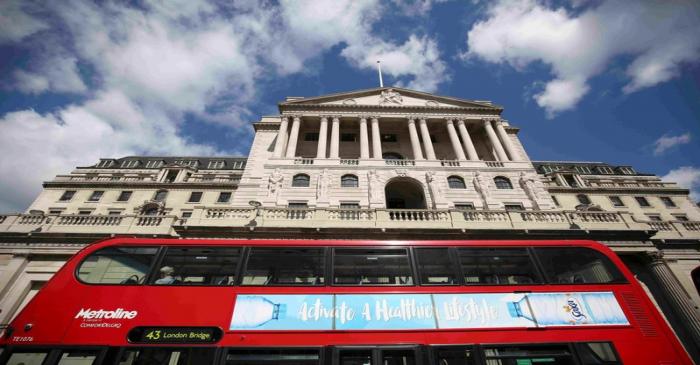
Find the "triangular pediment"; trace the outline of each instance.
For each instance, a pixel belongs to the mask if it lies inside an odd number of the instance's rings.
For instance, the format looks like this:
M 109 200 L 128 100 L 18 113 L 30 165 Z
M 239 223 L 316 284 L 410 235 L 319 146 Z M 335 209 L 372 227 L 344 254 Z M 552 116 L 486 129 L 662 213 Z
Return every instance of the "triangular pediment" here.
M 333 107 L 338 106 L 407 107 L 450 108 L 481 108 L 501 110 L 500 107 L 484 101 L 477 101 L 441 96 L 398 87 L 383 87 L 377 88 L 312 97 L 304 98 L 288 98 L 288 100 L 280 104 L 280 107 L 289 106 L 300 106 L 304 105 L 325 106 Z

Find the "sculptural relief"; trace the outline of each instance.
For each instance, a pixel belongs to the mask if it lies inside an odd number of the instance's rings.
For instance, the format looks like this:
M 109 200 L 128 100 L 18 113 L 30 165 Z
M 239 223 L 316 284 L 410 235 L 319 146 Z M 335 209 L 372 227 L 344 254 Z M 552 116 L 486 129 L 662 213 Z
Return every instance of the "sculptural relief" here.
M 273 171 L 268 180 L 268 197 L 276 198 L 281 187 L 284 177 L 281 172 L 279 168 L 278 168 Z

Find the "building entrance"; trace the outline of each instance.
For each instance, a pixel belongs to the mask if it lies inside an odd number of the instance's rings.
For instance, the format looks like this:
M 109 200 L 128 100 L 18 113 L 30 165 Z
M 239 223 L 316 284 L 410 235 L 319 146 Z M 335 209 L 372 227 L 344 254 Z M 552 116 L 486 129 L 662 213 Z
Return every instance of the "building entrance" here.
M 395 178 L 388 182 L 385 187 L 386 207 L 389 209 L 426 209 L 426 203 L 422 185 L 417 181 L 411 178 Z

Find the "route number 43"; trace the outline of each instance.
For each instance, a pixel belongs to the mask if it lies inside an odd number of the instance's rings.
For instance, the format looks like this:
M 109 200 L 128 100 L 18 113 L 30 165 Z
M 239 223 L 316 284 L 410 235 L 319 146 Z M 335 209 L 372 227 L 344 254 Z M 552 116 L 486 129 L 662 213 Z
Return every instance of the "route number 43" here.
M 157 340 L 161 338 L 161 331 L 159 330 L 150 330 L 144 337 L 150 340 Z

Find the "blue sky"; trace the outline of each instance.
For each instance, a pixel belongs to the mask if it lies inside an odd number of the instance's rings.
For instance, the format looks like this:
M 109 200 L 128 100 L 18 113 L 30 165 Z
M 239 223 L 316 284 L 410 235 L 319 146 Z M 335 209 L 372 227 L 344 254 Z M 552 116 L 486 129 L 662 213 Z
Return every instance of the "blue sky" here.
M 666 176 L 700 193 L 700 6 L 695 1 L 546 1 L 524 0 L 473 1 L 379 1 L 375 0 L 337 1 L 226 2 L 185 0 L 120 2 L 77 0 L 54 2 L 7 0 L 0 3 L 0 169 L 7 172 L 0 177 L 0 211 L 23 211 L 41 189 L 41 182 L 79 166 L 91 165 L 101 158 L 137 154 L 166 155 L 247 155 L 252 138 L 250 123 L 275 112 L 277 103 L 287 96 L 312 96 L 378 86 L 374 61 L 382 59 L 385 83 L 460 98 L 491 101 L 504 107 L 503 117 L 521 128 L 520 137 L 532 159 L 601 161 L 634 166 L 637 170 Z

